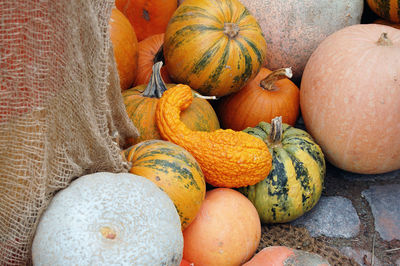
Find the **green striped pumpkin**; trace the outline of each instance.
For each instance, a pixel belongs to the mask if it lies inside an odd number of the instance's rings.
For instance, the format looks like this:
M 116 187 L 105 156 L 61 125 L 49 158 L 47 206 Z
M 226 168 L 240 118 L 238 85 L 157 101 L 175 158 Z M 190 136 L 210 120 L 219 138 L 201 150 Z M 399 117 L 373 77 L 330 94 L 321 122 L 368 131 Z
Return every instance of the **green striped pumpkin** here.
M 171 142 L 160 140 L 145 140 L 123 151 L 125 158 L 132 164 L 129 172 L 147 178 L 153 182 L 169 196 L 174 203 L 181 220 L 182 230 L 186 228 L 195 218 L 205 197 L 206 187 L 204 176 L 202 171 L 199 165 L 193 156 L 185 149 Z
M 400 23 L 400 0 L 367 0 L 368 5 L 372 11 L 378 15 L 382 18 L 393 23 Z
M 171 18 L 167 27 L 164 40 L 164 56 L 167 68 L 173 81 L 177 83 L 186 84 L 203 95 L 223 96 L 237 91 L 249 81 L 254 78 L 259 71 L 266 57 L 266 42 L 258 22 L 238 0 L 186 0 L 180 5 Z
M 272 156 L 272 169 L 268 176 L 262 181 L 255 185 L 239 188 L 239 190 L 252 201 L 258 211 L 260 218 L 263 223 L 283 223 L 291 221 L 299 217 L 314 207 L 320 197 L 323 187 L 323 182 L 326 172 L 326 168 L 324 156 L 319 146 L 315 143 L 310 135 L 305 131 L 286 124 L 282 124 L 280 116 L 272 120 L 270 124 L 265 122 L 261 122 L 254 128 L 247 128 L 243 131 L 248 133 L 264 140 L 270 149 Z

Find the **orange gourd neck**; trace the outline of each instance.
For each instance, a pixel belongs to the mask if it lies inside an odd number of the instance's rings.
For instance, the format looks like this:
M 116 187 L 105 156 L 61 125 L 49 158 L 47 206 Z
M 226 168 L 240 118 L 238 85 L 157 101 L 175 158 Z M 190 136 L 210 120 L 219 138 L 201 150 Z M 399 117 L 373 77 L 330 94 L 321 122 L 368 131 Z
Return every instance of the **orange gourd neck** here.
M 377 45 L 380 46 L 393 46 L 393 42 L 388 38 L 388 34 L 385 32 L 383 32 L 377 42 Z
M 293 75 L 291 68 L 281 68 L 273 71 L 269 74 L 265 78 L 260 81 L 260 87 L 268 91 L 274 91 L 279 90 L 279 86 L 278 88 L 275 84 L 275 82 L 281 79 L 287 78 L 291 78 Z
M 167 87 L 162 78 L 161 73 L 161 68 L 163 64 L 162 61 L 159 61 L 154 64 L 152 68 L 152 72 L 149 83 L 147 85 L 143 93 L 141 94 L 145 97 L 154 98 L 160 98 L 167 89 Z

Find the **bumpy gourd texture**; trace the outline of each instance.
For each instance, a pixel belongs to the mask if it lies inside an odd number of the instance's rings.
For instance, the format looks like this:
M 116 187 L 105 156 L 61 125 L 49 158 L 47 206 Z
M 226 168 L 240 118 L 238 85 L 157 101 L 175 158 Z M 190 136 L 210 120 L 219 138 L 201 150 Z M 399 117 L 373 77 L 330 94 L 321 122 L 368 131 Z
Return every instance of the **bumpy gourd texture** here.
M 218 129 L 212 132 L 196 131 L 190 130 L 185 124 L 180 121 L 180 113 L 191 104 L 193 97 L 191 90 L 189 86 L 180 84 L 167 90 L 158 102 L 156 113 L 156 121 L 162 138 L 177 144 L 185 148 L 193 155 L 200 165 L 202 169 L 207 183 L 219 187 L 240 187 L 255 184 L 265 178 L 270 173 L 272 158 L 267 146 L 262 140 L 243 132 L 238 131 Z
M 253 186 L 240 188 L 240 191 L 252 201 L 259 213 L 262 223 L 282 223 L 291 221 L 301 216 L 315 206 L 319 199 L 323 188 L 323 183 L 326 171 L 325 161 L 323 152 L 308 133 L 303 130 L 292 127 L 286 124 L 282 124 L 282 140 L 275 143 L 270 142 L 271 131 L 272 129 L 271 124 L 264 122 L 260 122 L 256 127 L 244 129 L 244 131 L 269 143 L 273 159 L 271 172 L 267 178 Z

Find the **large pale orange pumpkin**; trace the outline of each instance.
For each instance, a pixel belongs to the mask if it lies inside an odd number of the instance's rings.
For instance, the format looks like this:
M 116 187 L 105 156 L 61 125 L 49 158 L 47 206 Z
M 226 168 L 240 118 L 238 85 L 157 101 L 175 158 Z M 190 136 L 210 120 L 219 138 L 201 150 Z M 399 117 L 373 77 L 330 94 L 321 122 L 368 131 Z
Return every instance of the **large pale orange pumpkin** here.
M 128 20 L 118 9 L 114 8 L 112 11 L 109 23 L 110 25 L 110 36 L 113 47 L 114 55 L 119 75 L 120 81 L 121 90 L 125 90 L 129 88 L 135 80 L 136 74 L 138 55 L 138 42 L 134 30 L 132 26 Z
M 321 147 L 328 160 L 333 164 L 338 167 L 351 172 L 369 174 L 383 173 L 400 168 L 400 31 L 392 27 L 375 24 L 360 24 L 345 28 L 331 35 L 323 41 L 310 58 L 305 69 L 301 84 L 300 97 L 301 110 L 307 130 Z
M 250 259 L 253 255 L 258 247 L 261 235 L 261 226 L 258 214 L 252 203 L 240 193 L 235 190 L 227 188 L 217 188 L 207 192 L 205 199 L 196 218 L 183 233 L 184 237 L 184 258 L 189 261 L 193 262 L 195 266 L 202 266 L 241 265 Z
M 364 0 L 287 0 L 283 1 L 259 0 L 240 0 L 257 19 L 261 27 L 267 42 L 268 49 L 266 59 L 266 67 L 270 69 L 276 69 L 290 65 L 293 69 L 293 78 L 298 80 L 301 76 L 305 65 L 309 57 L 323 39 L 334 32 L 346 26 L 360 23 L 363 9 Z
M 133 26 L 137 35 L 139 41 L 143 40 L 148 37 L 155 34 L 164 33 L 168 24 L 169 20 L 176 9 L 178 4 L 176 0 L 116 0 L 116 6 L 120 11 L 124 13 L 130 22 Z

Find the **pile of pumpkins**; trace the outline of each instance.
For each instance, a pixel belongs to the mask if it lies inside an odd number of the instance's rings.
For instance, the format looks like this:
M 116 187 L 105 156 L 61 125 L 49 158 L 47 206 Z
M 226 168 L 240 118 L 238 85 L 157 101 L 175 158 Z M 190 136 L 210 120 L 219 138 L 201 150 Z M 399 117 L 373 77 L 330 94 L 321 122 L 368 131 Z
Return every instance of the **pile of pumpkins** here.
M 360 24 L 363 7 L 363 0 L 331 1 L 200 0 L 170 1 L 149 0 L 145 1 L 117 0 L 110 19 L 110 34 L 121 85 L 121 95 L 128 115 L 141 134 L 137 139 L 128 139 L 120 154 L 130 164 L 129 173 L 116 174 L 103 172 L 78 178 L 67 188 L 57 194 L 41 218 L 33 243 L 32 252 L 34 265 L 57 265 L 69 262 L 81 265 L 97 264 L 173 265 L 282 265 L 283 261 L 301 262 L 310 265 L 329 264 L 322 257 L 283 247 L 269 247 L 255 254 L 261 238 L 261 223 L 289 223 L 316 205 L 320 197 L 326 172 L 326 159 L 335 166 L 347 171 L 363 174 L 376 174 L 400 169 L 400 30 L 395 28 L 400 21 L 398 1 L 384 1 L 386 5 L 368 0 L 369 8 L 385 19 L 372 24 Z M 306 130 L 294 127 L 301 114 Z

